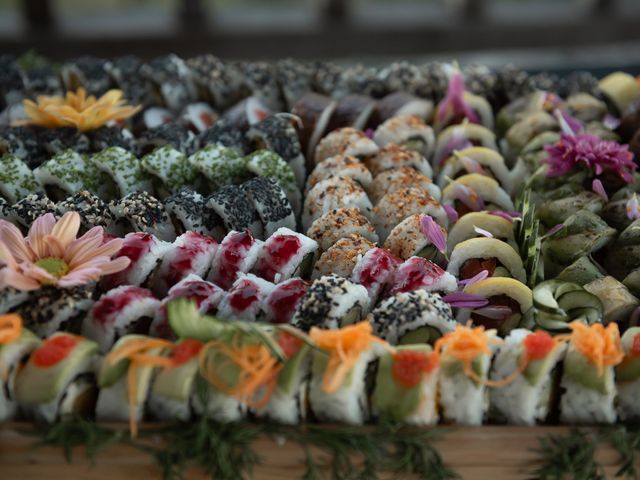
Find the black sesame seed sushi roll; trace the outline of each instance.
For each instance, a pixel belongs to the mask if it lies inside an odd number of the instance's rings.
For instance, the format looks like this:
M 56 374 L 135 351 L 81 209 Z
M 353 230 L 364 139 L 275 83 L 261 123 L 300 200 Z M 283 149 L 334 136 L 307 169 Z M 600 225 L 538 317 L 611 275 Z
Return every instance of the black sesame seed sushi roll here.
M 56 215 L 60 216 L 69 211 L 75 211 L 80 215 L 81 223 L 81 229 L 87 231 L 96 226 L 100 226 L 106 229 L 110 226 L 113 221 L 114 217 L 108 205 L 98 197 L 88 191 L 83 190 L 61 201 L 56 204 Z
M 305 278 L 309 277 L 317 255 L 318 245 L 314 240 L 285 227 L 279 229 L 265 241 L 253 271 L 258 276 L 275 283 L 279 283 L 292 277 L 297 276 Z
M 238 319 L 250 321 L 262 320 L 266 317 L 265 306 L 265 302 L 274 287 L 274 284 L 252 274 L 241 274 L 233 284 L 231 288 L 223 297 L 218 307 L 217 317 L 224 319 Z
M 0 290 L 0 314 L 4 314 L 12 311 L 18 306 L 23 303 L 27 301 L 29 297 L 29 292 L 24 291 L 9 287 Z
M 173 225 L 161 201 L 160 201 L 145 191 L 139 191 L 127 195 L 121 199 L 110 202 L 109 207 L 114 218 L 110 231 L 118 234 L 121 236 L 130 232 L 144 232 L 153 234 L 162 240 L 171 241 L 175 239 L 176 235 Z
M 27 230 L 37 218 L 47 213 L 55 213 L 56 207 L 55 203 L 48 198 L 43 191 L 38 191 L 19 200 L 11 206 L 11 215 L 10 220 Z
M 312 90 L 312 86 L 314 75 L 314 70 L 312 65 L 308 63 L 295 60 L 290 58 L 277 61 L 275 65 L 276 71 L 276 79 L 279 85 L 283 95 L 287 109 L 288 110 L 306 93 Z
M 306 186 L 306 191 L 310 190 L 314 185 L 323 180 L 336 176 L 351 177 L 366 189 L 370 187 L 372 181 L 372 177 L 371 173 L 363 163 L 355 157 L 343 155 L 338 155 L 328 158 L 317 164 L 307 179 Z
M 244 74 L 244 81 L 252 96 L 256 98 L 270 109 L 276 111 L 282 111 L 284 106 L 277 80 L 277 73 L 275 65 L 267 62 L 245 62 L 241 67 Z
M 71 91 L 75 91 L 81 87 L 85 88 L 88 93 L 97 96 L 104 94 L 111 87 L 111 80 L 104 67 L 106 63 L 104 59 L 91 56 L 82 56 L 65 63 L 62 67 L 61 72 L 61 76 L 66 90 Z
M 234 125 L 226 119 L 219 119 L 211 127 L 199 134 L 197 139 L 198 147 L 202 149 L 210 145 L 215 145 L 232 149 L 236 151 L 240 156 L 250 151 L 250 143 L 245 135 L 244 131 Z
M 139 57 L 132 55 L 125 55 L 119 57 L 110 59 L 104 63 L 104 69 L 109 75 L 116 86 L 124 92 L 124 97 L 132 104 L 136 104 L 149 105 L 154 103 L 152 86 L 140 71 L 144 63 Z
M 212 266 L 207 279 L 226 290 L 230 288 L 240 273 L 247 273 L 252 270 L 263 248 L 264 242 L 255 238 L 248 229 L 241 232 L 235 231 L 230 231 L 223 239 L 219 245 L 213 260 Z
M 25 197 L 31 194 L 42 190 L 31 169 L 18 156 L 11 154 L 4 154 L 0 159 L 0 196 L 9 203 L 12 204 Z
M 119 126 L 104 126 L 86 133 L 90 142 L 90 151 L 94 152 L 98 152 L 113 146 L 122 148 L 133 153 L 136 148 L 136 141 L 134 136 L 127 128 L 123 128 Z
M 295 215 L 285 192 L 275 178 L 269 177 L 256 177 L 240 185 L 253 205 L 259 216 L 264 227 L 264 237 L 268 238 L 280 228 L 285 227 L 295 231 L 296 225 Z
M 50 198 L 55 201 L 62 200 L 80 191 L 85 190 L 104 194 L 107 192 L 101 192 L 101 173 L 86 155 L 67 150 L 58 154 L 35 169 L 33 175 Z
M 322 254 L 315 264 L 311 278 L 315 279 L 325 275 L 333 274 L 347 278 L 351 278 L 352 273 L 357 263 L 367 252 L 375 247 L 374 243 L 361 236 L 356 234 L 352 234 L 339 240 Z
M 185 62 L 179 57 L 173 54 L 169 54 L 155 58 L 141 67 L 140 72 L 149 82 L 153 84 L 157 98 L 170 109 L 176 111 L 196 97 L 196 91 L 191 72 Z
M 332 131 L 319 142 L 315 150 L 314 161 L 316 165 L 328 158 L 338 155 L 351 156 L 363 160 L 376 154 L 379 149 L 375 142 L 368 137 L 363 131 L 350 127 L 347 127 Z
M 378 236 L 373 226 L 368 218 L 361 212 L 359 208 L 337 208 L 329 211 L 314 221 L 307 231 L 307 236 L 318 242 L 320 251 L 325 251 L 339 240 L 352 234 L 356 234 L 365 238 L 374 243 L 378 243 Z
M 371 200 L 375 205 L 387 194 L 392 193 L 405 188 L 416 188 L 427 192 L 430 196 L 439 201 L 441 198 L 441 190 L 430 178 L 411 167 L 407 166 L 393 168 L 381 172 L 376 175 L 368 189 L 368 193 Z
M 98 170 L 104 173 L 100 180 L 108 182 L 107 190 L 109 197 L 106 199 L 118 199 L 134 192 L 144 191 L 145 192 L 151 191 L 152 185 L 142 169 L 140 161 L 131 153 L 119 147 L 110 147 L 92 156 L 90 162 L 95 165 Z
M 229 62 L 225 62 L 211 54 L 205 54 L 187 59 L 186 63 L 191 71 L 191 75 L 199 92 L 199 96 L 207 100 L 220 110 L 228 107 L 237 102 L 243 94 L 243 76 L 242 71 L 236 64 Z
M 291 321 L 292 325 L 304 331 L 308 331 L 313 327 L 334 329 L 355 323 L 365 316 L 369 308 L 369 296 L 366 288 L 356 284 L 345 278 L 335 275 L 328 275 L 316 279 L 309 287 Z
M 417 172 L 431 179 L 433 174 L 431 165 L 428 161 L 421 153 L 396 144 L 387 144 L 381 148 L 376 155 L 366 158 L 364 163 L 374 176 L 391 169 L 396 168 L 409 167 L 413 169 Z
M 205 200 L 203 196 L 199 193 L 193 190 L 187 188 L 183 188 L 164 200 L 164 205 L 178 236 L 187 231 L 193 231 L 204 234 L 212 234 L 210 227 L 216 228 L 207 224 L 207 219 L 203 213 Z
M 137 153 L 141 156 L 151 152 L 157 148 L 162 146 L 169 145 L 187 155 L 191 155 L 198 147 L 198 140 L 195 134 L 187 127 L 178 123 L 166 123 L 147 130 L 137 137 Z
M 188 187 L 194 183 L 195 177 L 194 171 L 185 154 L 177 150 L 169 145 L 165 145 L 144 156 L 140 161 L 143 170 L 151 179 L 153 186 L 153 190 L 160 199 L 164 199 L 184 187 Z
M 373 139 L 379 147 L 383 147 L 389 144 L 395 144 L 420 153 L 426 158 L 430 158 L 434 150 L 435 142 L 435 138 L 433 130 L 430 126 L 426 125 L 420 117 L 414 116 L 397 116 L 389 119 L 376 128 Z
M 59 128 L 43 128 L 39 134 L 39 140 L 43 146 L 48 155 L 52 156 L 70 149 L 78 153 L 88 153 L 90 149 L 90 143 L 89 139 L 85 134 L 74 127 L 61 127 Z
M 419 344 L 426 343 L 433 345 L 437 339 L 449 332 L 454 330 L 456 322 L 453 318 L 450 306 L 438 295 L 421 290 L 399 293 L 384 300 L 369 314 L 368 319 L 371 323 L 375 334 L 393 345 Z
M 49 153 L 45 150 L 41 136 L 43 132 L 43 128 L 26 126 L 22 127 L 13 127 L 0 125 L 0 151 L 4 154 L 9 154 L 14 155 L 21 159 L 31 168 L 35 168 L 50 157 Z
M 263 227 L 258 214 L 253 205 L 241 187 L 234 185 L 228 185 L 219 189 L 215 192 L 205 199 L 205 214 L 211 217 L 216 225 L 223 225 L 227 232 L 250 230 L 253 235 L 258 238 L 262 238 L 263 234 Z M 212 234 L 217 240 L 221 240 L 220 230 L 216 229 Z
M 367 251 L 362 257 L 358 258 L 357 262 L 351 276 L 351 280 L 356 283 L 363 286 L 367 289 L 370 300 L 370 305 L 376 305 L 379 297 L 392 281 L 395 271 L 403 261 L 384 248 L 375 247 Z
M 240 155 L 237 150 L 219 145 L 210 144 L 190 156 L 188 160 L 194 170 L 203 176 L 207 181 L 209 190 L 214 191 L 224 186 L 238 184 L 252 177 L 248 169 L 247 158 Z

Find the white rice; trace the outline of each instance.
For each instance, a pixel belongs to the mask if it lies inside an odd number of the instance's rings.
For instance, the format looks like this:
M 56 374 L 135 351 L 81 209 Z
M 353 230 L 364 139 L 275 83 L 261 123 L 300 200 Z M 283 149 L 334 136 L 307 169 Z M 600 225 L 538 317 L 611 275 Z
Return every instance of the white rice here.
M 636 422 L 640 420 L 640 379 L 627 382 L 619 382 L 617 385 L 618 392 L 617 403 L 617 411 L 621 421 L 628 422 Z
M 478 384 L 461 372 L 451 376 L 444 373 L 444 369 L 441 369 L 438 383 L 439 389 L 439 400 L 444 420 L 461 425 L 477 426 L 481 425 L 488 411 L 489 403 L 489 392 L 483 384 Z M 483 356 L 481 377 L 486 378 L 490 364 L 490 360 L 487 356 Z
M 585 387 L 580 384 L 573 381 L 565 374 L 562 379 L 561 386 L 564 390 L 560 404 L 560 422 L 567 424 L 608 424 L 615 423 L 616 419 L 616 411 L 614 405 L 616 394 L 615 386 L 612 381 L 607 387 L 607 393 L 603 394 L 598 391 Z

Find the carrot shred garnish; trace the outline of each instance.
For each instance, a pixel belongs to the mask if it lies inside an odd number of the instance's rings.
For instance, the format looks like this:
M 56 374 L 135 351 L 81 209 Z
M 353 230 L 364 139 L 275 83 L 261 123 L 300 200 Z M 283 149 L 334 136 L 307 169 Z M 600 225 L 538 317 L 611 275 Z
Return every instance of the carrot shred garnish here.
M 0 345 L 10 343 L 17 339 L 21 335 L 22 327 L 22 320 L 19 314 L 6 314 L 4 315 L 0 315 Z
M 367 320 L 336 330 L 323 330 L 313 327 L 310 332 L 310 337 L 319 348 L 329 352 L 329 359 L 323 377 L 323 390 L 328 393 L 333 393 L 339 389 L 350 370 L 357 362 L 360 355 L 371 348 L 372 342 L 388 345 L 383 340 L 376 337 L 372 334 L 371 324 Z
M 570 338 L 572 344 L 576 349 L 597 367 L 598 375 L 602 375 L 605 367 L 618 365 L 624 359 L 624 353 L 617 324 L 611 322 L 606 328 L 601 324 L 597 323 L 590 326 L 578 321 L 574 321 L 568 325 L 572 331 Z

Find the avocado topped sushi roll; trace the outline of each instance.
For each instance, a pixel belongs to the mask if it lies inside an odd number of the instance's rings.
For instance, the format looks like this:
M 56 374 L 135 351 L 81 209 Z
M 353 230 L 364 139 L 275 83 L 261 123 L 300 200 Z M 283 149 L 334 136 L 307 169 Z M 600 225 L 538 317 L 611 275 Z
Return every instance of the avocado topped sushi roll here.
M 624 357 L 621 363 L 615 367 L 615 377 L 618 394 L 616 406 L 618 414 L 621 420 L 626 421 L 637 421 L 640 417 L 640 406 L 638 402 L 638 398 L 640 393 L 640 327 L 633 327 L 628 329 L 622 336 L 621 341 L 624 352 Z
M 425 258 L 439 264 L 444 264 L 446 251 L 446 230 L 436 223 L 430 216 L 421 214 L 416 214 L 410 216 L 394 227 L 384 243 L 384 247 L 403 260 L 405 260 L 413 256 L 417 256 Z

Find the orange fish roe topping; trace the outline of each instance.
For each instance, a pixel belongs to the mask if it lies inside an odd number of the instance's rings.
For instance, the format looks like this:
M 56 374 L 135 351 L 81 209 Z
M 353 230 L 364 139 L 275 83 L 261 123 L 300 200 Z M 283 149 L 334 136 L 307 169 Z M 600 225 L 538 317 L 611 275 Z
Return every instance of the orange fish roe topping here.
M 393 376 L 401 386 L 408 388 L 415 387 L 421 380 L 424 374 L 430 374 L 439 366 L 439 355 L 435 352 L 426 352 L 407 350 L 402 350 L 394 353 L 392 370 Z

